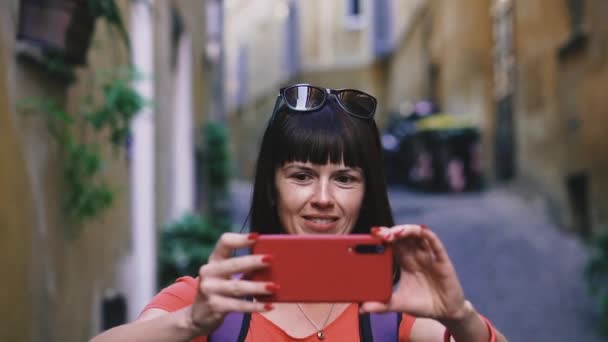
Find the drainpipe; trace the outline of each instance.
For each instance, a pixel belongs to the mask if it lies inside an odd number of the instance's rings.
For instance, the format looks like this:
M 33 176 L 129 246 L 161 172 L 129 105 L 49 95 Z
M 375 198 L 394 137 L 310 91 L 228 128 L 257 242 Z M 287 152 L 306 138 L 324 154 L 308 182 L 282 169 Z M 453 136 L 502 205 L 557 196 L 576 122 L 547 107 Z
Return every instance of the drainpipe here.
M 207 45 L 206 50 L 212 66 L 210 75 L 211 83 L 211 102 L 209 118 L 214 121 L 225 122 L 224 94 L 223 61 L 225 53 L 224 50 L 224 34 L 223 30 L 224 22 L 224 0 L 211 0 L 207 1 L 206 12 Z
M 157 241 L 155 225 L 155 184 L 154 179 L 155 162 L 154 158 L 155 150 L 155 125 L 152 106 L 146 106 L 134 118 L 131 124 L 132 143 L 130 173 L 131 223 L 130 254 L 125 262 L 120 281 L 127 298 L 127 319 L 131 321 L 137 318 L 142 309 L 156 293 L 156 245 Z M 146 99 L 153 103 L 154 97 L 154 56 L 153 33 L 153 18 L 154 0 L 138 0 L 130 2 L 131 55 L 133 66 L 145 76 L 134 83 L 135 89 Z
M 175 94 L 172 137 L 173 141 L 171 157 L 172 161 L 172 182 L 170 220 L 178 219 L 187 212 L 191 212 L 194 208 L 195 171 L 194 154 L 194 141 L 192 85 L 192 40 L 189 34 L 183 34 L 179 41 L 176 73 Z

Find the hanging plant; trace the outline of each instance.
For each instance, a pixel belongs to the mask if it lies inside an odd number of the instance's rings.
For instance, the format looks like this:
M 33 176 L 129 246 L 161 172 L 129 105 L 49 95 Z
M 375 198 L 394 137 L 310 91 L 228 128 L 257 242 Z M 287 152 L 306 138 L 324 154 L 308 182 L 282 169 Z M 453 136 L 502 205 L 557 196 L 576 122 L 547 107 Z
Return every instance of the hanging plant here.
M 130 133 L 129 129 L 130 121 L 147 103 L 132 86 L 133 81 L 141 78 L 141 75 L 131 68 L 121 71 L 121 77 L 117 77 L 102 86 L 103 97 L 104 101 L 100 106 L 89 108 L 84 115 L 86 119 L 98 133 L 109 128 L 109 141 L 115 148 L 119 148 L 123 146 Z
M 196 276 L 200 266 L 206 263 L 218 239 L 224 231 L 213 224 L 206 218 L 194 213 L 188 213 L 175 221 L 162 227 L 160 239 L 158 260 L 159 264 L 159 287 L 162 288 L 172 283 L 179 277 L 187 275 Z
M 209 122 L 202 127 L 201 134 L 204 140 L 200 146 L 203 162 L 203 171 L 205 183 L 204 187 L 207 191 L 207 212 L 213 224 L 227 230 L 231 223 L 230 218 L 229 186 L 230 172 L 230 166 L 228 148 L 228 133 L 224 124 L 217 122 Z
M 159 250 L 159 286 L 162 288 L 174 282 L 176 278 L 186 275 L 196 276 L 199 267 L 207 262 L 208 258 L 221 234 L 232 230 L 232 223 L 230 209 L 229 186 L 230 174 L 227 131 L 223 123 L 213 122 L 208 122 L 200 131 L 201 140 L 197 150 L 200 163 L 199 168 L 207 197 L 205 201 L 208 205 L 205 216 L 195 213 L 189 213 L 163 227 L 161 231 Z
M 62 197 L 62 206 L 66 219 L 66 234 L 71 237 L 77 237 L 84 222 L 100 217 L 112 205 L 116 192 L 103 180 L 103 173 L 106 162 L 101 153 L 101 144 L 105 140 L 118 152 L 124 145 L 130 133 L 129 127 L 131 119 L 148 103 L 129 85 L 139 76 L 131 69 L 117 71 L 113 77 L 101 86 L 103 96 L 101 100 L 95 103 L 90 96 L 87 104 L 83 106 L 83 113 L 69 113 L 54 101 L 47 99 L 28 99 L 20 102 L 19 108 L 24 112 L 41 114 L 45 116 L 49 133 L 59 147 L 60 151 L 63 180 Z M 89 132 L 93 134 L 81 134 Z
M 21 101 L 19 108 L 25 112 L 43 114 L 46 119 L 48 131 L 59 147 L 63 177 L 62 206 L 66 219 L 66 231 L 69 237 L 77 237 L 84 222 L 97 218 L 110 208 L 115 197 L 115 191 L 103 179 L 106 162 L 101 154 L 103 141 L 108 142 L 116 153 L 124 146 L 129 136 L 130 121 L 147 103 L 131 85 L 141 76 L 131 67 L 110 70 L 110 77 L 99 84 L 94 84 L 77 113 L 69 113 L 55 101 L 48 99 L 28 99 Z M 117 32 L 126 48 L 130 50 L 129 37 L 115 0 L 64 0 L 53 4 L 32 0 L 25 0 L 20 3 L 20 19 L 17 39 L 28 47 L 19 55 L 35 62 L 56 78 L 71 81 L 76 80 L 72 67 L 84 64 L 97 19 L 102 19 L 107 23 L 110 33 Z M 61 11 L 67 23 L 63 31 L 54 30 L 50 35 L 44 25 L 58 25 L 56 11 Z

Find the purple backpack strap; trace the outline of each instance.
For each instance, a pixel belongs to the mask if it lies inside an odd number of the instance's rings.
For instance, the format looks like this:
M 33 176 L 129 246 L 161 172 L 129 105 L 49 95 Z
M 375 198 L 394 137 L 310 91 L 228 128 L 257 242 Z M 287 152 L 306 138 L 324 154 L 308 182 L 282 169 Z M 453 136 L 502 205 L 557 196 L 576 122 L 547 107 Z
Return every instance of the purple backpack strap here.
M 401 319 L 402 315 L 398 313 L 390 312 L 386 313 L 374 313 L 370 314 L 370 320 L 371 330 L 374 342 L 398 342 L 399 340 L 398 332 Z
M 402 316 L 400 313 L 390 312 L 388 313 L 382 313 L 360 314 L 359 317 L 360 337 L 362 342 L 398 342 L 399 338 L 398 333 Z
M 399 338 L 398 333 L 402 315 L 399 313 L 390 312 L 385 313 L 359 314 L 361 342 L 398 342 Z M 251 317 L 249 313 L 234 312 L 227 315 L 223 322 L 208 338 L 208 342 L 243 342 L 247 334 Z
M 213 332 L 208 337 L 208 342 L 239 342 L 244 341 L 248 330 L 251 317 L 251 313 L 233 312 L 227 315 L 221 325 Z

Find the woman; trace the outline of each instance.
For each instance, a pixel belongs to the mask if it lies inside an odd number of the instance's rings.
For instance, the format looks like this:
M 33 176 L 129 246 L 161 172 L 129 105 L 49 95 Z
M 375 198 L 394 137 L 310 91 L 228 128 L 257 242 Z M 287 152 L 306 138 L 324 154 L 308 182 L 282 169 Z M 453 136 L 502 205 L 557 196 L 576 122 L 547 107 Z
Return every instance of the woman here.
M 94 341 L 205 341 L 223 322 L 227 314 L 233 312 L 251 312 L 249 324 L 242 334 L 246 341 L 360 341 L 358 317 L 360 313 L 392 311 L 402 313 L 398 329 L 399 341 L 450 341 L 450 333 L 455 341 L 507 341 L 487 320 L 480 316 L 466 299 L 452 264 L 437 236 L 422 225 L 394 225 L 387 196 L 378 130 L 373 119 L 377 101 L 372 96 L 356 90 L 331 90 L 305 85 L 294 85 L 281 90 L 264 135 L 258 158 L 251 209 L 251 233 L 247 235 L 227 233 L 220 238 L 207 264 L 202 266 L 196 279 L 185 277 L 156 296 L 135 322 L 108 331 L 98 336 Z M 271 293 L 280 289 L 280 284 L 264 283 L 239 279 L 233 276 L 266 267 L 272 263 L 272 257 L 265 255 L 232 256 L 235 249 L 251 247 L 259 234 L 284 234 L 335 234 L 372 233 L 393 244 L 400 279 L 388 303 L 280 303 L 268 304 L 242 299 L 254 295 Z

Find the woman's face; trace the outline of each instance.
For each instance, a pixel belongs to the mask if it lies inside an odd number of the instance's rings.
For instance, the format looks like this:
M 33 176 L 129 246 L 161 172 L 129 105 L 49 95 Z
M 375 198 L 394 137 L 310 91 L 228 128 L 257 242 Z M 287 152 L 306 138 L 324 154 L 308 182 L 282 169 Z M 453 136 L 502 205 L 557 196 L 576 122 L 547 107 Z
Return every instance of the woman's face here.
M 363 172 L 358 168 L 346 167 L 343 163 L 339 164 L 329 163 L 324 165 L 300 162 L 289 162 L 276 170 L 275 177 L 275 183 L 277 191 L 277 208 L 279 219 L 284 230 L 290 234 L 347 234 L 351 232 L 356 224 L 364 195 L 365 183 Z

